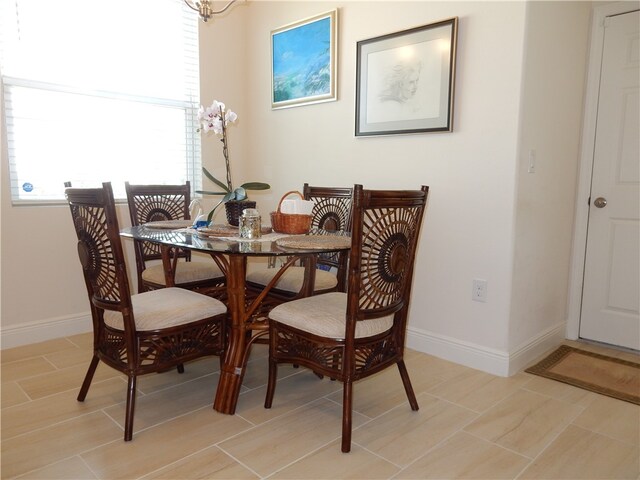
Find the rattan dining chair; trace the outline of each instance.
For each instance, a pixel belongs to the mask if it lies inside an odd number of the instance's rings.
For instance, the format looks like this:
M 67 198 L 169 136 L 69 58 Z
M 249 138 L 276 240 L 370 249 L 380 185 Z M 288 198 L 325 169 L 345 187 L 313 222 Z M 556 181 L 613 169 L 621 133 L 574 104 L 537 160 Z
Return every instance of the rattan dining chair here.
M 126 181 L 125 186 L 132 226 L 140 225 L 155 221 L 180 220 L 189 220 L 190 190 L 190 181 L 183 185 L 133 185 Z M 214 261 L 191 261 L 191 252 L 184 250 L 179 250 L 174 254 L 185 261 L 178 261 L 175 265 L 175 286 L 209 294 L 219 298 L 224 294 L 225 277 L 223 273 Z M 149 242 L 144 242 L 136 240 L 134 244 L 136 262 L 138 289 L 139 293 L 166 287 L 166 281 L 164 267 L 159 261 L 161 257 L 161 251 L 159 245 Z
M 93 356 L 77 398 L 81 402 L 85 400 L 94 374 L 100 361 L 125 374 L 128 379 L 124 435 L 124 441 L 132 440 L 137 377 L 144 374 L 165 371 L 177 366 L 180 372 L 184 363 L 206 355 L 222 355 L 224 351 L 226 314 L 226 306 L 218 300 L 189 290 L 170 287 L 133 295 L 130 291 L 111 184 L 105 182 L 102 188 L 69 188 L 65 190 L 78 240 L 77 249 L 89 298 L 93 327 Z
M 303 196 L 305 200 L 310 200 L 315 202 L 311 215 L 311 231 L 321 233 L 349 233 L 351 224 L 353 188 L 311 186 L 305 182 L 303 189 Z M 346 283 L 347 252 L 320 254 L 317 258 L 317 267 L 315 274 L 314 294 L 325 293 L 333 291 L 345 291 Z M 307 279 L 305 266 L 292 266 L 283 274 L 268 295 L 273 305 L 299 297 Z M 261 262 L 250 262 L 247 267 L 247 273 L 246 278 L 248 287 L 260 291 L 271 282 L 278 269 Z
M 416 247 L 429 188 L 424 186 L 419 190 L 364 190 L 360 184 L 354 187 L 354 207 L 347 293 L 335 292 L 307 297 L 276 306 L 269 314 L 269 378 L 264 408 L 271 408 L 276 385 L 278 363 L 289 363 L 306 367 L 317 373 L 343 382 L 342 452 L 350 452 L 352 424 L 353 382 L 397 364 L 412 411 L 419 408 L 404 361 L 404 350 L 407 316 L 410 299 Z

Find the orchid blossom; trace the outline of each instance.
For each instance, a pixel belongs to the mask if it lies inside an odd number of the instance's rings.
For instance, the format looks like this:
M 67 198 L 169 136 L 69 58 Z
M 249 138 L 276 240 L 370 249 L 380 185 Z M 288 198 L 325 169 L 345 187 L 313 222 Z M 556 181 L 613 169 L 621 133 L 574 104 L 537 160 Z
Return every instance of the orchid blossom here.
M 212 132 L 219 137 L 223 145 L 223 155 L 225 159 L 226 175 L 226 185 L 221 181 L 215 178 L 207 169 L 203 167 L 203 171 L 206 177 L 222 189 L 220 192 L 201 191 L 196 192 L 207 195 L 223 195 L 222 199 L 211 211 L 208 216 L 208 221 L 210 222 L 217 207 L 230 200 L 244 200 L 248 198 L 245 190 L 265 190 L 270 188 L 270 185 L 262 182 L 253 182 L 245 183 L 234 189 L 232 183 L 229 156 L 227 133 L 227 127 L 237 121 L 238 117 L 236 113 L 226 109 L 225 103 L 214 100 L 211 106 L 206 108 L 202 106 L 198 110 L 198 120 L 202 128 L 198 129 L 206 134 Z

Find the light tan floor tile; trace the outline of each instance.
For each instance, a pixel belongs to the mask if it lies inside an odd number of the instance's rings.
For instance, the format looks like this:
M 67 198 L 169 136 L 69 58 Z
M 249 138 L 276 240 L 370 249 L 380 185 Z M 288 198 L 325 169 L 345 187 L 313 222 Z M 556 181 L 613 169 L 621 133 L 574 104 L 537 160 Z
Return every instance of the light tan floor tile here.
M 75 346 L 72 348 L 44 355 L 45 358 L 57 368 L 62 369 L 74 366 L 83 366 L 87 369 L 92 358 L 93 353 L 91 349 L 80 348 Z
M 458 432 L 397 475 L 396 479 L 479 479 L 495 480 L 502 479 L 514 479 L 531 460 L 509 451 L 491 443 L 463 432 Z
M 398 472 L 399 468 L 356 445 L 352 445 L 351 451 L 347 454 L 341 453 L 341 441 L 337 440 L 325 446 L 269 477 L 271 479 L 316 480 L 351 479 L 364 479 L 371 480 L 392 478 Z
M 266 476 L 290 464 L 304 455 L 313 451 L 327 443 L 340 437 L 342 412 L 341 406 L 326 400 L 320 400 L 314 403 L 255 427 L 251 430 L 219 444 L 222 449 L 262 476 Z M 354 426 L 361 424 L 364 419 L 360 415 L 354 414 L 353 419 Z
M 637 479 L 640 474 L 640 454 L 638 446 L 623 443 L 596 433 L 590 432 L 574 426 L 569 426 L 521 475 L 518 479 L 556 479 L 560 480 L 569 479 Z
M 66 337 L 69 341 L 81 348 L 89 349 L 91 351 L 93 347 L 93 332 L 88 332 L 86 333 L 79 334 Z
M 528 374 L 531 379 L 523 387 L 523 389 L 538 393 L 563 401 L 567 403 L 581 405 L 586 407 L 597 398 L 598 394 L 561 382 L 543 377 Z
M 438 399 L 427 394 L 416 397 L 421 408 L 417 411 L 411 411 L 409 404 L 397 407 L 355 430 L 352 437 L 354 442 L 381 456 L 391 462 L 402 467 L 417 459 L 428 450 L 478 416 L 478 414 L 469 410 Z
M 153 426 L 179 416 L 204 407 L 209 407 L 213 413 L 213 403 L 219 377 L 218 373 L 198 378 L 190 382 L 180 384 L 173 387 L 146 395 L 137 395 L 134 417 L 134 432 Z M 103 410 L 124 428 L 126 402 L 107 408 Z
M 533 392 L 522 390 L 517 392 L 483 414 L 463 430 L 531 458 L 539 454 L 548 444 L 555 437 L 573 420 L 582 412 L 583 407 L 571 405 Z
M 2 478 L 8 478 L 26 473 L 32 470 L 39 469 L 47 465 L 117 439 L 122 439 L 123 432 L 117 425 L 101 412 L 96 412 L 7 440 L 2 441 Z
M 383 371 L 354 383 L 353 388 L 353 410 L 371 418 L 376 417 L 389 410 L 401 405 L 409 406 L 407 397 L 397 366 L 393 365 Z M 434 372 L 435 368 L 426 367 L 433 362 L 434 357 L 425 356 L 421 357 L 416 357 L 405 360 L 413 389 L 416 396 L 433 388 L 443 383 L 443 379 Z M 342 403 L 342 386 L 339 391 L 329 397 L 333 401 Z
M 125 400 L 126 392 L 126 383 L 119 379 L 110 379 L 103 382 L 98 382 L 92 385 L 84 402 L 76 401 L 78 391 L 70 391 L 15 406 L 2 409 L 1 414 L 2 428 L 1 432 L 3 440 L 57 423 L 95 411 Z
M 477 371 L 468 367 L 443 359 L 420 352 L 409 349 L 405 349 L 405 361 L 410 372 L 414 369 L 424 370 L 433 376 L 446 380 L 452 379 L 468 371 Z
M 35 357 L 28 359 L 5 363 L 2 364 L 2 383 L 10 381 L 15 381 L 42 374 L 55 371 L 57 369 L 43 357 Z
M 67 368 L 28 378 L 17 382 L 28 395 L 33 400 L 70 390 L 78 392 L 83 382 L 88 367 L 88 363 L 85 365 L 80 365 Z M 94 376 L 92 382 L 98 382 L 123 375 L 119 372 L 100 362 Z
M 20 476 L 19 480 L 83 480 L 98 479 L 79 456 L 72 457 Z
M 243 380 L 243 386 L 250 390 L 256 388 L 267 385 L 268 379 L 268 359 L 262 356 L 256 359 L 252 358 L 252 360 L 248 363 Z M 288 376 L 298 374 L 305 370 L 301 368 L 295 368 L 289 364 L 281 364 L 278 368 L 278 378 L 282 379 Z
M 213 445 L 222 440 L 245 430 L 251 425 L 237 416 L 221 414 L 210 408 L 204 408 L 143 431 L 134 432 L 132 442 L 125 442 L 121 439 L 80 455 L 99 478 L 112 479 L 128 479 L 137 478 L 170 465 L 193 453 Z
M 518 478 L 525 455 L 518 455 L 512 448 L 546 448 L 530 464 L 525 477 L 538 479 L 599 478 L 610 480 L 629 477 L 640 480 L 638 435 L 639 407 L 526 373 L 505 380 L 407 348 L 405 358 L 421 408 L 419 412 L 411 412 L 396 366 L 355 384 L 354 438 L 350 455 L 340 453 L 342 384 L 287 365 L 281 366 L 273 409 L 263 409 L 267 370 L 267 345 L 253 346 L 236 416 L 218 414 L 211 408 L 219 370 L 219 357 L 209 357 L 185 364 L 185 375 L 173 371 L 139 377 L 133 442 L 123 442 L 124 403 L 127 377 L 114 371 L 115 377 L 93 383 L 84 404 L 75 400 L 92 354 L 92 333 L 88 333 L 2 351 L 2 408 L 1 413 L 2 453 L 1 478 L 67 479 L 156 478 L 172 479 L 193 478 L 255 479 L 268 474 L 275 478 L 488 478 Z M 594 344 L 585 349 L 637 361 L 629 352 L 616 352 Z M 357 436 L 370 432 L 369 443 L 389 459 L 358 443 Z M 475 417 L 459 426 L 456 411 L 466 412 Z M 403 471 L 395 463 L 404 458 L 418 458 Z M 578 409 L 571 425 L 561 407 Z M 475 424 L 479 433 L 460 430 Z M 30 400 L 21 385 L 29 390 L 38 399 Z M 520 390 L 523 395 L 518 402 L 510 399 Z M 408 419 L 425 417 L 425 421 L 406 423 Z M 69 372 L 78 370 L 75 383 Z M 225 446 L 245 457 L 235 457 Z M 511 447 L 500 447 L 499 442 L 511 443 Z M 545 398 L 548 404 L 531 400 Z
M 3 409 L 7 407 L 18 405 L 26 402 L 30 400 L 29 398 L 19 385 L 15 382 L 8 382 L 2 383 L 1 392 L 1 406 Z
M 264 404 L 266 392 L 265 386 L 243 393 L 239 397 L 236 413 L 256 425 L 263 423 L 309 403 L 342 388 L 342 384 L 325 378 L 320 379 L 307 369 L 300 368 L 297 374 L 287 376 L 283 378 L 279 376 L 271 409 L 265 409 Z M 278 369 L 287 371 L 284 365 Z
M 482 412 L 512 394 L 529 381 L 529 376 L 520 373 L 510 377 L 499 377 L 480 371 L 468 369 L 461 374 L 449 380 L 444 384 L 435 386 L 427 391 L 429 393 L 475 411 Z
M 249 361 L 264 359 L 268 358 L 268 344 L 263 344 L 257 343 L 252 346 L 252 351 L 251 349 Z M 267 338 L 266 336 L 262 338 Z
M 213 446 L 180 460 L 175 463 L 143 477 L 144 480 L 207 479 L 233 480 L 258 479 L 259 477 L 227 455 L 218 448 Z
M 597 397 L 572 423 L 578 426 L 614 438 L 621 441 L 638 445 L 640 444 L 640 406 L 601 395 L 597 395 Z
M 40 356 L 54 352 L 63 351 L 63 350 L 76 348 L 72 342 L 65 338 L 60 338 L 51 340 L 9 349 L 3 349 L 0 353 L 0 360 L 2 364 L 18 361 Z
M 213 374 L 218 373 L 220 368 L 219 357 L 215 356 L 211 356 L 202 358 L 184 365 L 184 373 L 178 373 L 176 368 L 160 373 L 155 373 L 139 376 L 137 382 L 137 390 L 143 393 L 147 394 L 168 388 L 174 387 L 182 383 L 189 382 L 200 377 Z M 217 382 L 215 377 L 213 381 Z

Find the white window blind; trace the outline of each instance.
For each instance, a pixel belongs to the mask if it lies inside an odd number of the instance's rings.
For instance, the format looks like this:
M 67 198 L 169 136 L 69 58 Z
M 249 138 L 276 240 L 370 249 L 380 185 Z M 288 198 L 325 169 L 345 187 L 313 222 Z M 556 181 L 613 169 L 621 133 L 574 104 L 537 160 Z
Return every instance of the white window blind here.
M 12 199 L 14 204 L 59 201 L 64 198 L 64 181 L 71 181 L 74 186 L 96 186 L 111 180 L 117 198 L 124 198 L 124 182 L 147 184 L 178 184 L 190 179 L 195 186 L 201 183 L 200 148 L 196 115 L 199 104 L 199 85 L 197 16 L 179 0 L 110 0 L 106 2 L 88 2 L 84 0 L 1 0 L 0 5 L 0 63 L 2 75 Z

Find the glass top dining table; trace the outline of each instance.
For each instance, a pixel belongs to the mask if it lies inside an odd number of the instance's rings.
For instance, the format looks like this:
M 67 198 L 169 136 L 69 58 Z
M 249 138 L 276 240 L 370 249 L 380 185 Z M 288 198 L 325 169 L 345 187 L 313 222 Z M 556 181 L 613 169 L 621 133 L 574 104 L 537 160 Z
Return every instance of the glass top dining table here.
M 268 332 L 267 318 L 263 306 L 269 292 L 289 266 L 300 263 L 306 267 L 302 290 L 296 298 L 312 295 L 314 289 L 317 255 L 348 251 L 350 247 L 350 238 L 333 235 L 307 235 L 265 234 L 259 239 L 247 240 L 228 234 L 204 234 L 189 228 L 156 228 L 145 225 L 122 228 L 121 236 L 141 241 L 148 241 L 160 245 L 167 286 L 174 286 L 175 258 L 172 254 L 176 249 L 185 249 L 209 254 L 226 276 L 226 299 L 230 320 L 229 337 L 213 407 L 218 412 L 234 415 L 252 343 L 260 336 Z M 246 273 L 248 257 L 282 257 L 282 265 L 263 291 L 247 296 Z

